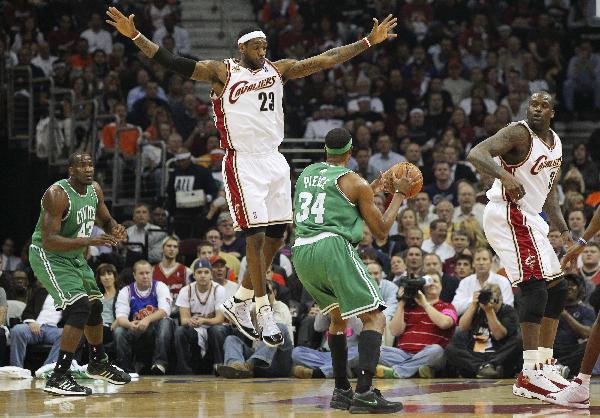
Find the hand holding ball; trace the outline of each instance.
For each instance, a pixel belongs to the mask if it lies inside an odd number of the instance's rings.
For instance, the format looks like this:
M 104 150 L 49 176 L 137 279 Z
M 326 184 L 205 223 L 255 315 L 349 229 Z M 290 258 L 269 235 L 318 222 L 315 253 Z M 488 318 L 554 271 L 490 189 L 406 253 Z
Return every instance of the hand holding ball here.
M 408 162 L 402 162 L 393 166 L 383 174 L 384 192 L 392 194 L 396 192 L 400 192 L 404 194 L 406 198 L 411 198 L 421 191 L 423 184 L 423 177 L 419 168 L 413 164 Z

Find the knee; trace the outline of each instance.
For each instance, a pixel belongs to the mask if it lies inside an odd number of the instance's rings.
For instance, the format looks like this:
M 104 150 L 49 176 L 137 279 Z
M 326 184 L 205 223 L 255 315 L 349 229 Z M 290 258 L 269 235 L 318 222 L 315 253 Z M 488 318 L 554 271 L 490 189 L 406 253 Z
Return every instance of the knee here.
M 160 334 L 172 334 L 173 330 L 173 323 L 171 319 L 169 318 L 162 318 L 158 323 L 158 329 Z
M 178 326 L 175 330 L 174 335 L 177 340 L 185 339 L 186 333 L 185 327 L 183 326 Z
M 79 329 L 83 329 L 88 322 L 90 316 L 91 310 L 91 303 L 87 297 L 82 297 L 67 307 L 63 312 L 63 317 L 65 324 L 73 327 Z
M 432 344 L 434 345 L 429 346 L 429 351 L 431 356 L 434 357 L 441 357 L 443 356 L 445 352 L 444 348 L 437 344 Z
M 333 316 L 330 323 L 329 330 L 330 334 L 341 334 L 345 333 L 346 329 L 346 321 L 341 319 L 342 318 L 338 318 L 334 319 Z
M 209 335 L 215 338 L 220 338 L 225 339 L 226 337 L 229 333 L 226 326 L 222 325 L 214 325 L 209 327 L 207 331 L 208 335 Z
M 518 310 L 520 323 L 529 323 L 540 324 L 545 310 L 548 298 L 548 292 L 546 288 L 546 284 L 543 280 L 538 280 L 533 277 L 525 282 L 519 283 L 522 295 Z
M 544 314 L 544 317 L 556 320 L 559 318 L 565 307 L 568 291 L 568 286 L 567 282 L 564 278 L 560 278 L 558 282 L 551 282 L 547 289 L 548 296 Z
M 95 300 L 90 303 L 90 311 L 87 323 L 88 326 L 95 326 L 99 325 L 103 323 L 102 317 L 103 305 L 100 300 Z
M 10 330 L 11 338 L 21 338 L 27 335 L 28 329 L 29 331 L 29 326 L 26 324 L 20 324 L 16 325 Z
M 122 341 L 126 338 L 128 331 L 126 328 L 122 327 L 117 327 L 113 332 L 113 337 L 115 341 Z
M 382 332 L 385 328 L 386 319 L 382 312 L 377 309 L 372 311 L 365 313 L 359 316 L 359 317 L 363 323 L 363 329 L 367 327 L 372 327 Z

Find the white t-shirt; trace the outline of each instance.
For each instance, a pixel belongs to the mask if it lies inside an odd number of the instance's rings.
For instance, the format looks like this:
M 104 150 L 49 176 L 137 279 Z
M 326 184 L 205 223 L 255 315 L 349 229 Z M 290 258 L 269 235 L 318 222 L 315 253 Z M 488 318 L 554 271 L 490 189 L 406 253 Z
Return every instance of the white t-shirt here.
M 223 303 L 227 298 L 227 294 L 224 287 L 215 282 L 212 282 L 212 287 L 205 292 L 199 292 L 195 282 L 185 286 L 179 292 L 176 302 L 176 306 L 190 309 L 190 315 L 199 315 L 205 318 L 213 318 L 217 309 L 222 311 Z M 201 301 L 205 301 L 204 305 Z
M 472 302 L 474 293 L 482 288 L 482 287 L 475 273 L 461 280 L 452 303 L 460 317 L 467 309 L 469 304 Z M 503 303 L 512 306 L 514 305 L 514 296 L 510 281 L 506 277 L 493 273 L 489 273 L 489 277 L 485 283 L 493 283 L 498 285 L 502 293 Z

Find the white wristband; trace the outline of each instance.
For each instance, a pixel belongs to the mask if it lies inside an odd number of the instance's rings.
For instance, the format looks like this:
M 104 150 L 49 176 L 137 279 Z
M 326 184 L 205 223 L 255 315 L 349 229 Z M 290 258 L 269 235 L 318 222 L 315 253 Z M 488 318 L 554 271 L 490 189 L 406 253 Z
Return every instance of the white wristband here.
M 368 37 L 364 37 L 362 40 L 367 44 L 367 47 L 371 47 L 371 44 L 367 38 Z
M 138 31 L 137 35 L 131 39 L 133 40 L 131 41 L 134 41 L 141 36 L 141 32 Z
M 577 242 L 579 243 L 577 244 L 580 244 L 584 246 L 587 245 L 587 241 L 582 237 L 580 237 Z

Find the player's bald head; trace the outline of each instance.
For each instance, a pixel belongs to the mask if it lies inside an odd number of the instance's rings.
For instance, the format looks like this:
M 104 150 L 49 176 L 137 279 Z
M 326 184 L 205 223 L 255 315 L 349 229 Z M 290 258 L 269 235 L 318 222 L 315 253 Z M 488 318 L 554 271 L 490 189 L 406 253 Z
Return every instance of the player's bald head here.
M 91 161 L 91 156 L 89 153 L 85 152 L 73 152 L 69 157 L 68 164 L 69 162 L 69 167 L 72 167 L 76 165 L 82 161 L 80 160 L 86 159 L 90 159 Z
M 540 91 L 534 93 L 530 96 L 529 101 L 536 100 L 542 100 L 547 101 L 550 105 L 552 110 L 554 110 L 555 104 L 555 100 L 553 95 L 546 91 Z

